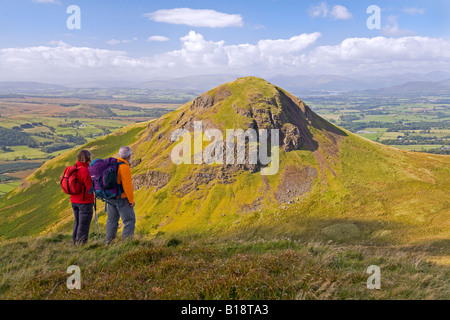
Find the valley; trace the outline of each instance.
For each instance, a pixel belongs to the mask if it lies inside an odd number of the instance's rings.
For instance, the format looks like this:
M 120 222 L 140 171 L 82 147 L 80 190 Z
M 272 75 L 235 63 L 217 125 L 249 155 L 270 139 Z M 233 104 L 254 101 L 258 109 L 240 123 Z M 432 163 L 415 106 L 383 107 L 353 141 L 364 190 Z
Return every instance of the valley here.
M 425 152 L 439 154 L 450 154 L 450 101 L 447 95 L 440 96 L 400 97 L 384 97 L 365 95 L 343 94 L 329 97 L 308 97 L 304 99 L 312 106 L 313 110 L 329 121 L 365 138 L 404 150 Z
M 62 98 L 27 96 L 18 98 L 0 97 L 0 175 L 0 196 L 10 191 L 16 186 L 28 175 L 33 172 L 28 169 L 40 167 L 45 161 L 95 139 L 115 131 L 127 125 L 156 118 L 177 108 L 179 104 L 167 103 L 135 103 L 119 100 L 115 101 L 98 99 Z M 28 167 L 21 169 L 14 165 L 23 162 L 28 162 Z

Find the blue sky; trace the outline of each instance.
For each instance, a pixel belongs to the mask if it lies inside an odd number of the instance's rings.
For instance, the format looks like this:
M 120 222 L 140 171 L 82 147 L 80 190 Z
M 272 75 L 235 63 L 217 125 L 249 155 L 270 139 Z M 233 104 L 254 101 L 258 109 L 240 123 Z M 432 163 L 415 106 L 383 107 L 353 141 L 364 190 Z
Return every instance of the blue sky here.
M 0 69 L 0 80 L 21 80 L 70 81 L 68 74 L 78 79 L 91 78 L 94 71 L 96 78 L 137 79 L 141 80 L 171 76 L 175 77 L 201 73 L 257 73 L 262 76 L 277 74 L 328 73 L 337 74 L 348 73 L 361 75 L 367 73 L 449 71 L 450 33 L 450 0 L 419 1 L 415 0 L 364 1 L 239 0 L 144 1 L 102 0 L 71 1 L 59 0 L 0 0 Z M 366 22 L 369 16 L 366 12 L 368 5 L 377 5 L 381 10 L 381 29 L 367 29 Z M 65 22 L 70 15 L 66 11 L 69 5 L 77 5 L 80 9 L 81 29 L 69 30 Z

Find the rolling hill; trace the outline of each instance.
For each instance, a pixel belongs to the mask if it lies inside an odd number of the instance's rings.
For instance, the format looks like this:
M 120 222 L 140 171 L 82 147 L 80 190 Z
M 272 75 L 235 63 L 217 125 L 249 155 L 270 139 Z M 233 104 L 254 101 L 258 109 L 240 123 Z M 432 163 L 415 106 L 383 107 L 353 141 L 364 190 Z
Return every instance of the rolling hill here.
M 450 187 L 450 157 L 402 151 L 361 138 L 324 120 L 299 99 L 282 89 L 258 78 L 246 77 L 219 86 L 201 95 L 192 101 L 154 121 L 129 126 L 48 161 L 18 188 L 0 199 L 0 238 L 8 238 L 70 232 L 73 219 L 68 197 L 59 188 L 59 178 L 65 166 L 72 164 L 81 148 L 90 149 L 95 159 L 115 156 L 120 146 L 130 144 L 134 153 L 132 167 L 136 200 L 137 232 L 151 236 L 178 235 L 231 239 L 284 238 L 357 243 L 388 243 L 447 244 L 450 233 L 450 212 L 448 194 Z M 253 164 L 246 158 L 243 164 L 174 164 L 171 160 L 171 152 L 177 144 L 171 140 L 173 130 L 183 129 L 193 132 L 194 121 L 202 121 L 204 129 L 216 128 L 223 132 L 227 129 L 278 129 L 280 133 L 279 169 L 275 175 L 263 175 L 264 166 L 260 163 Z M 106 213 L 100 213 L 100 222 L 104 228 Z M 209 143 L 203 142 L 203 150 Z

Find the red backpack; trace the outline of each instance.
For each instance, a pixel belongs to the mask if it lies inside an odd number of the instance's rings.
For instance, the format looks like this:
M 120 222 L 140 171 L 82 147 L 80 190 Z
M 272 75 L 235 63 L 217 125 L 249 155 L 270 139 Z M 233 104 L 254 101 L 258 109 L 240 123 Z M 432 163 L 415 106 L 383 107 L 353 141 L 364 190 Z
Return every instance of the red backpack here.
M 63 191 L 67 194 L 72 195 L 81 193 L 82 189 L 81 185 L 78 180 L 77 177 L 77 171 L 78 169 L 76 165 L 74 166 L 69 166 L 65 169 L 62 178 L 61 176 L 60 184 Z

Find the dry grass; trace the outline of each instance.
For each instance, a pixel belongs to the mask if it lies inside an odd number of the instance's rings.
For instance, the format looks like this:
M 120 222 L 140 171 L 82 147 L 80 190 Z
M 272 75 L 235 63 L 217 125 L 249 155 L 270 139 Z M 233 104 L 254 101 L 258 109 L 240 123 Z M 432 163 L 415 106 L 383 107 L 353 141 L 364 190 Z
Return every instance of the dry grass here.
M 5 299 L 209 299 L 417 299 L 450 299 L 449 268 L 429 262 L 427 256 L 431 253 L 424 248 L 341 246 L 328 245 L 320 243 L 304 243 L 288 240 L 232 242 L 213 243 L 204 240 L 200 242 L 190 239 L 175 240 L 138 238 L 124 243 L 117 242 L 108 247 L 94 241 L 85 246 L 77 247 L 72 246 L 67 236 L 59 235 L 45 238 L 0 242 L 0 298 Z M 65 270 L 73 263 L 81 268 L 81 290 L 68 290 L 66 286 L 68 275 Z M 381 290 L 367 290 L 367 267 L 374 264 L 381 268 Z

